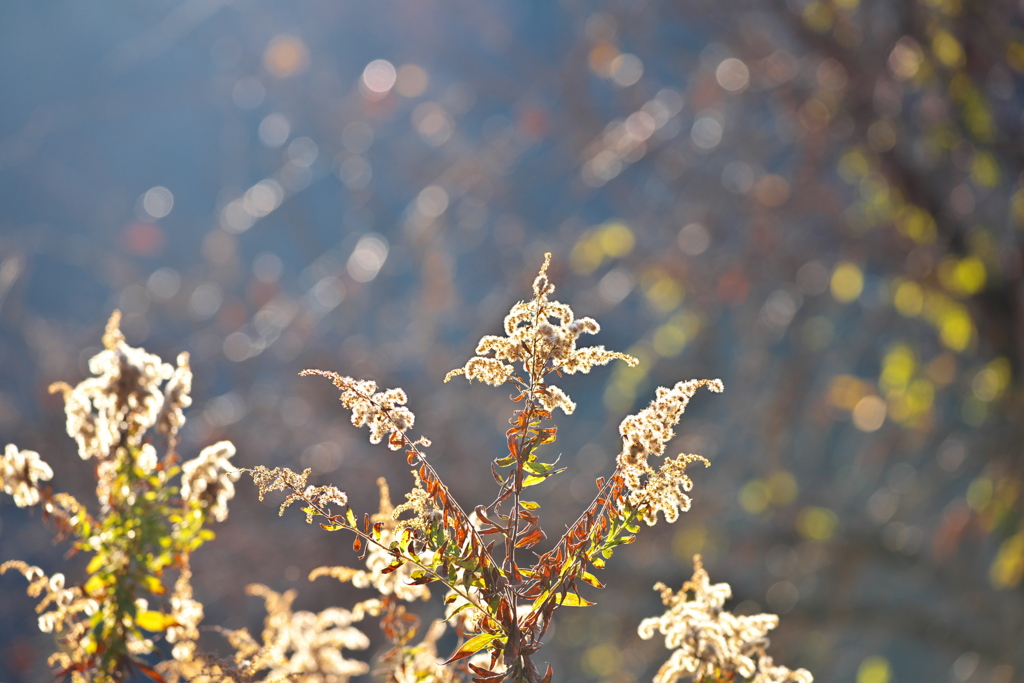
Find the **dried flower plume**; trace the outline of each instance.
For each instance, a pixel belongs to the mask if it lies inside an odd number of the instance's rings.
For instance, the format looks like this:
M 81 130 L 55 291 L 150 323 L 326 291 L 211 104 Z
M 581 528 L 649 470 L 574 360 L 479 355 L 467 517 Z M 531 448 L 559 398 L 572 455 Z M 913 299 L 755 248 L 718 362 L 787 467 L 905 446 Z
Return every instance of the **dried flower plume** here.
M 755 683 L 812 683 L 813 676 L 804 669 L 793 670 L 775 665 L 765 651 L 769 644 L 767 632 L 778 625 L 779 616 L 770 614 L 738 616 L 724 610 L 724 603 L 733 593 L 727 583 L 712 584 L 698 554 L 694 559 L 694 576 L 676 593 L 661 583 L 654 585 L 668 609 L 662 616 L 644 619 L 637 630 L 642 639 L 650 639 L 658 631 L 664 636 L 666 647 L 673 650 L 671 657 L 660 669 L 654 679 L 654 683 L 673 683 L 685 679 L 701 681 L 708 677 L 719 681 L 719 674 L 732 678 L 738 675 Z
M 64 395 L 67 433 L 78 442 L 80 457 L 103 459 L 111 457 L 113 448 L 123 439 L 126 445 L 138 446 L 145 431 L 155 424 L 164 403 L 164 395 L 159 385 L 174 374 L 174 368 L 155 355 L 138 348 L 128 346 L 119 328 L 120 312 L 115 310 L 109 319 L 103 339 L 104 349 L 89 361 L 90 371 L 96 376 L 83 381 L 73 388 L 62 382 L 51 385 L 50 390 Z
M 358 426 L 366 425 L 370 430 L 370 441 L 374 444 L 380 443 L 384 436 L 388 434 L 388 445 L 393 451 L 402 448 L 405 443 L 405 432 L 414 426 L 415 416 L 406 406 L 407 397 L 403 389 L 397 388 L 378 392 L 376 383 L 369 380 L 357 380 L 331 372 L 314 369 L 300 371 L 300 376 L 318 375 L 329 378 L 341 392 L 339 399 L 344 407 L 352 412 L 351 420 L 353 425 Z
M 240 472 L 230 464 L 229 460 L 235 453 L 235 447 L 231 442 L 222 441 L 203 449 L 196 458 L 182 464 L 182 481 L 181 494 L 183 499 L 198 501 L 216 521 L 224 521 L 228 515 L 227 502 L 235 496 L 234 482 L 239 478 Z
M 542 381 L 550 373 L 588 373 L 594 366 L 604 365 L 616 359 L 622 360 L 632 367 L 638 363 L 638 359 L 623 353 L 605 350 L 604 346 L 577 348 L 577 340 L 582 333 L 595 334 L 601 329 L 594 319 L 587 317 L 577 319 L 569 305 L 547 299 L 555 288 L 546 275 L 552 258 L 549 252 L 533 284 L 534 299 L 514 305 L 504 320 L 505 336 L 487 335 L 480 340 L 475 355 L 462 367 L 450 371 L 445 378 L 445 383 L 458 374 L 497 386 L 515 378 L 515 362 L 521 363 L 525 375 L 531 379 L 540 403 L 549 411 L 557 407 L 570 415 L 575 409 L 575 403 L 558 387 Z
M 677 383 L 672 389 L 658 387 L 655 401 L 635 415 L 628 416 L 620 423 L 620 433 L 623 439 L 623 446 L 618 458 L 618 463 L 628 487 L 634 491 L 642 489 L 640 481 L 644 475 L 654 476 L 655 472 L 646 459 L 651 455 L 663 456 L 667 443 L 676 435 L 672 428 L 678 424 L 689 401 L 702 385 L 717 393 L 724 390 L 721 380 L 694 380 Z
M 37 452 L 28 450 L 19 450 L 14 444 L 7 444 L 5 452 L 0 458 L 0 488 L 14 499 L 15 504 L 20 508 L 37 504 L 40 500 L 39 482 L 52 480 L 53 473 L 52 468 L 42 460 Z

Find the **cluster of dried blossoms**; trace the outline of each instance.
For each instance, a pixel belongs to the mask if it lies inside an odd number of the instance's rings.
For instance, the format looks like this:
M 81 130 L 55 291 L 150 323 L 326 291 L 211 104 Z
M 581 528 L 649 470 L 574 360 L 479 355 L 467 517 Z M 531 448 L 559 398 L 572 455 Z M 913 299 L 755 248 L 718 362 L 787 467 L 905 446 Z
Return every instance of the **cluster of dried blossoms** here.
M 534 299 L 514 305 L 504 320 L 505 337 L 486 335 L 480 341 L 476 349 L 477 354 L 462 367 L 448 372 L 445 382 L 458 375 L 464 375 L 470 380 L 476 379 L 495 386 L 509 382 L 521 389 L 531 387 L 538 402 L 549 411 L 557 407 L 567 414 L 575 412 L 575 403 L 558 387 L 543 380 L 552 373 L 588 373 L 594 366 L 607 364 L 613 360 L 621 360 L 633 367 L 639 362 L 636 358 L 619 352 L 609 351 L 602 346 L 577 348 L 577 340 L 582 333 L 595 334 L 601 329 L 596 321 L 588 317 L 576 319 L 572 309 L 567 304 L 547 299 L 555 289 L 548 279 L 547 270 L 550 264 L 550 254 L 546 254 L 544 263 L 533 284 Z M 516 374 L 515 362 L 520 363 L 526 379 Z
M 804 669 L 791 670 L 775 664 L 765 651 L 769 644 L 767 632 L 778 625 L 779 616 L 770 614 L 738 616 L 724 610 L 724 602 L 731 597 L 731 588 L 727 583 L 712 584 L 698 554 L 694 559 L 694 576 L 676 593 L 660 582 L 654 587 L 661 592 L 662 602 L 669 608 L 662 616 L 645 619 L 637 630 L 642 639 L 650 639 L 659 631 L 665 638 L 666 647 L 673 650 L 671 657 L 660 669 L 653 683 L 674 683 L 685 678 L 695 681 L 714 680 L 734 680 L 738 676 L 753 683 L 812 683 L 813 676 Z
M 40 500 L 40 482 L 52 480 L 53 473 L 51 467 L 41 459 L 36 451 L 20 450 L 14 444 L 7 444 L 5 452 L 0 458 L 0 487 L 6 494 L 11 495 L 17 507 L 24 507 L 37 504 Z
M 189 554 L 213 536 L 208 523 L 223 520 L 239 474 L 228 462 L 235 448 L 227 441 L 213 445 L 179 467 L 176 447 L 185 409 L 190 403 L 191 374 L 186 353 L 179 356 L 175 367 L 140 349 L 129 346 L 119 328 L 119 313 L 113 313 L 103 338 L 104 348 L 88 363 L 93 375 L 73 387 L 59 382 L 50 389 L 64 396 L 67 432 L 76 441 L 81 458 L 93 461 L 99 510 L 95 515 L 73 497 L 40 485 L 53 478 L 53 470 L 34 453 L 8 445 L 0 465 L 0 484 L 19 506 L 40 504 L 58 528 L 59 536 L 74 538 L 73 552 L 91 555 L 83 582 L 67 586 L 63 573 L 46 577 L 42 570 L 14 560 L 0 565 L 0 572 L 15 568 L 27 578 L 29 596 L 38 597 L 39 627 L 58 636 L 62 648 L 50 661 L 74 681 L 119 681 L 137 671 L 159 677 L 141 658 L 156 653 L 155 638 L 166 637 L 177 661 L 192 658 L 203 606 L 191 597 Z M 168 571 L 179 573 L 171 591 L 166 584 Z M 153 437 L 167 446 L 160 458 Z M 179 471 L 184 473 L 180 487 L 173 482 Z

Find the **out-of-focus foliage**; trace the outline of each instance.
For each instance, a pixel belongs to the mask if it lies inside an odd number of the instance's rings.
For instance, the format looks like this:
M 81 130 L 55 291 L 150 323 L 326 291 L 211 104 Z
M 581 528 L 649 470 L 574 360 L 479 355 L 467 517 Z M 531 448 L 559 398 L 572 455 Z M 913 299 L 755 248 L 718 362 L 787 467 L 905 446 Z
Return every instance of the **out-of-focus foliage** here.
M 570 377 L 583 437 L 561 447 L 586 472 L 544 505 L 569 517 L 614 456 L 604 448 L 616 419 L 666 378 L 719 375 L 730 389 L 727 400 L 695 406 L 678 448 L 708 455 L 715 467 L 694 477 L 702 496 L 683 525 L 656 530 L 616 567 L 637 590 L 606 599 L 628 625 L 656 611 L 649 585 L 681 583 L 695 551 L 753 613 L 763 607 L 785 615 L 774 639 L 781 660 L 813 670 L 819 680 L 874 682 L 944 678 L 1012 681 L 1024 671 L 1017 635 L 1024 630 L 1022 492 L 1021 124 L 1024 41 L 1020 7 L 1012 2 L 823 0 L 778 2 L 442 3 L 346 3 L 202 0 L 52 8 L 20 0 L 0 8 L 0 75 L 6 94 L 0 128 L 0 345 L 0 438 L 42 451 L 58 473 L 78 459 L 62 438 L 60 405 L 44 396 L 49 382 L 78 375 L 109 309 L 121 307 L 128 340 L 160 352 L 186 347 L 197 370 L 196 414 L 182 432 L 183 449 L 229 437 L 257 464 L 381 471 L 332 411 L 329 393 L 291 380 L 301 367 L 325 367 L 407 388 L 430 425 L 460 413 L 478 416 L 473 430 L 434 438 L 456 495 L 472 497 L 481 444 L 503 440 L 489 394 L 434 388 L 480 335 L 494 329 L 542 251 L 555 252 L 552 270 L 568 303 L 603 320 L 597 343 L 625 350 L 643 363 L 613 370 L 610 387 Z M 298 579 L 313 565 L 340 563 L 255 505 L 239 503 L 202 568 L 238 562 L 256 574 L 241 582 L 212 571 L 197 589 L 209 610 L 245 615 L 244 582 L 259 581 L 282 591 L 281 574 Z M 633 676 L 656 657 L 626 629 L 580 618 L 558 625 L 552 664 L 581 681 Z M 0 599 L 0 667 L 8 681 L 34 680 L 32 639 L 3 625 L 33 618 L 31 603 Z M 55 551 L 5 514 L 0 553 L 39 564 Z M 5 598 L 23 590 L 9 575 L 0 582 Z M 259 553 L 268 537 L 280 551 L 271 559 Z
M 38 630 L 56 636 L 58 648 L 47 660 L 58 676 L 79 683 L 124 681 L 140 674 L 161 680 L 146 659 L 157 651 L 152 638 L 158 635 L 173 645 L 173 660 L 191 661 L 199 634 L 196 626 L 203 616 L 202 604 L 191 599 L 189 560 L 191 553 L 215 535 L 206 527 L 211 520 L 224 521 L 238 474 L 228 461 L 235 451 L 231 442 L 219 442 L 178 467 L 178 430 L 184 425 L 183 409 L 190 404 L 191 373 L 187 354 L 180 354 L 176 368 L 139 348 L 129 347 L 118 327 L 120 314 L 115 310 L 103 337 L 104 348 L 88 362 L 93 375 L 73 387 L 59 382 L 50 388 L 64 396 L 67 434 L 77 442 L 82 460 L 93 460 L 99 508 L 93 514 L 73 496 L 40 485 L 55 473 L 37 454 L 8 445 L 0 469 L 0 484 L 19 507 L 39 505 L 57 529 L 56 540 L 75 539 L 67 557 L 82 553 L 89 558 L 81 581 L 68 580 L 63 572 L 48 572 L 13 558 L 0 564 L 0 575 L 14 568 L 29 581 L 28 596 L 38 598 Z M 166 450 L 160 458 L 152 441 L 160 434 Z M 179 574 L 171 594 L 168 589 L 167 570 Z M 180 486 L 171 481 L 181 473 Z

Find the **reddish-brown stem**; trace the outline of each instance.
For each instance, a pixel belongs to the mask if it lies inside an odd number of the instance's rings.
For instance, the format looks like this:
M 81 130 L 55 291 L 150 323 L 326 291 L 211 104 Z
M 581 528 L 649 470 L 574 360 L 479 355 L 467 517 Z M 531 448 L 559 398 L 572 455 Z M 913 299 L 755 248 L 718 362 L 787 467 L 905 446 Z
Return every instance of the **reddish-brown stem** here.
M 430 464 L 425 455 L 418 447 L 417 442 L 412 441 L 404 429 L 400 428 L 392 417 L 388 408 L 373 400 L 372 396 L 368 396 L 350 385 L 346 388 L 377 407 L 391 424 L 394 431 L 399 434 L 407 450 L 415 453 L 419 465 L 426 468 L 433 478 L 439 488 L 443 491 L 444 507 L 450 512 L 454 512 L 455 523 L 473 538 L 474 545 L 481 550 L 480 558 L 488 566 L 494 567 L 496 563 L 487 551 L 487 547 L 466 513 L 441 479 L 435 468 Z M 328 374 L 315 371 L 319 375 L 339 377 L 333 373 Z

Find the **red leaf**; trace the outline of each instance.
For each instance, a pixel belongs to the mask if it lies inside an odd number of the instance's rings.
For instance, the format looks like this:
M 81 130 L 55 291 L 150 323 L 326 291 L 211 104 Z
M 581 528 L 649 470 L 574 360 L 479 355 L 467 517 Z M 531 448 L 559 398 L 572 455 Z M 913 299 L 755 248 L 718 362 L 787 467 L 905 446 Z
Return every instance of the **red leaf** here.
M 517 543 L 515 544 L 517 548 L 528 548 L 535 545 L 546 537 L 543 531 L 535 527 L 532 532 L 525 536 L 521 537 Z
M 143 664 L 134 661 L 133 666 L 145 675 L 158 683 L 165 683 L 165 679 L 155 670 Z
M 478 675 L 473 679 L 474 683 L 499 683 L 504 679 L 504 674 L 495 673 L 481 667 L 471 664 L 469 664 L 470 669 Z

